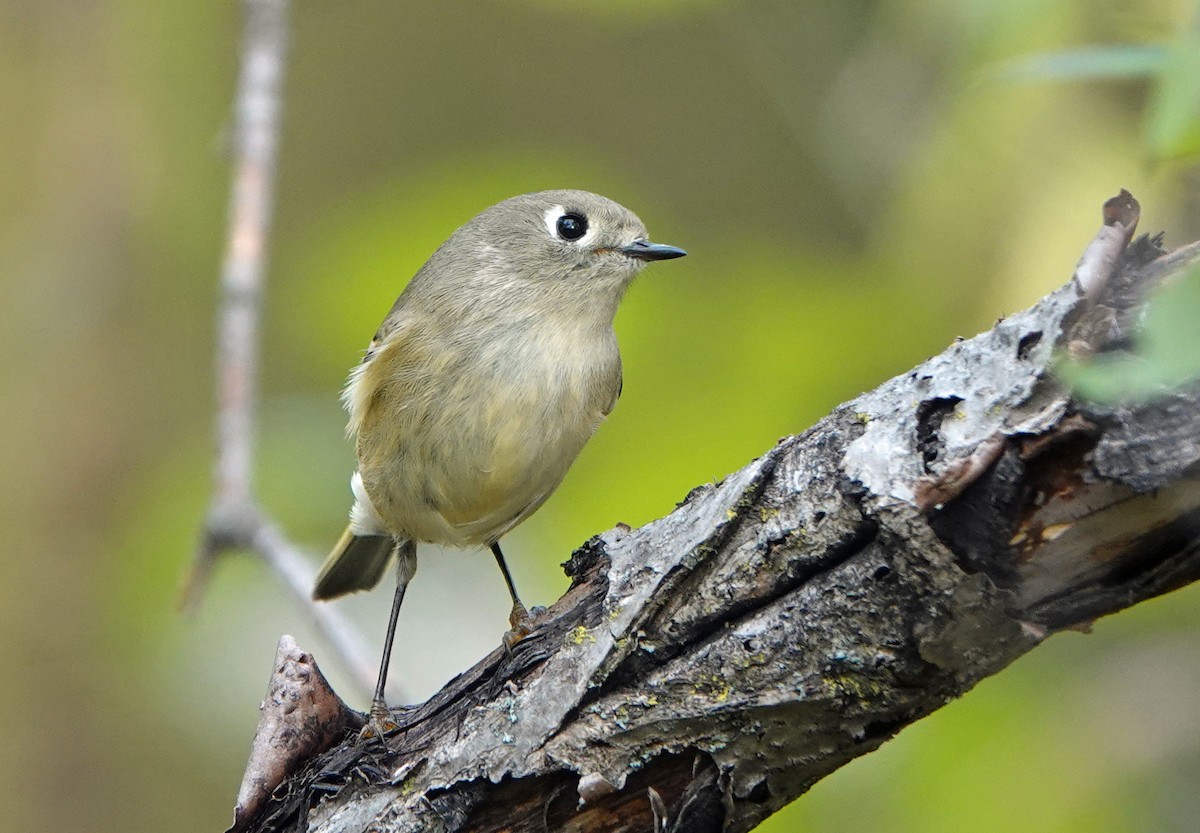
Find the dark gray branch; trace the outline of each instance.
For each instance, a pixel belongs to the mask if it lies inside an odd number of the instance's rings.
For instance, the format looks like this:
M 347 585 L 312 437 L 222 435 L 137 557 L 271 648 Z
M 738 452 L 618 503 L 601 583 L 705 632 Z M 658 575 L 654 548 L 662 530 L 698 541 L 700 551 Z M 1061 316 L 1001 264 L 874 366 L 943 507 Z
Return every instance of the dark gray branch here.
M 426 703 L 396 713 L 404 731 L 390 739 L 391 749 L 349 741 L 320 757 L 278 791 L 256 829 L 340 831 L 748 830 L 826 775 L 995 673 L 1058 629 L 1086 627 L 1093 619 L 1200 578 L 1200 390 L 1177 391 L 1147 406 L 1104 408 L 1077 403 L 1047 370 L 1060 345 L 1103 349 L 1133 316 L 1142 289 L 1200 258 L 1200 246 L 1156 259 L 1153 243 L 1141 241 L 1121 255 L 1136 220 L 1110 218 L 1069 286 L 848 404 L 721 482 L 696 488 L 675 512 L 636 531 L 619 527 L 589 541 L 567 564 L 574 585 L 509 657 L 499 649 Z

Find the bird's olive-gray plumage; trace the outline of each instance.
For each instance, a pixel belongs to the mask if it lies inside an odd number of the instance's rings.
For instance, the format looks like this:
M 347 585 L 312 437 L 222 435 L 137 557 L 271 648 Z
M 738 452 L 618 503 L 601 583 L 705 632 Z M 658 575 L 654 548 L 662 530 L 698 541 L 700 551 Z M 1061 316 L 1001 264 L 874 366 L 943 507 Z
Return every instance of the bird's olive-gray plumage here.
M 561 190 L 522 195 L 494 205 L 455 231 L 409 282 L 380 327 L 361 364 L 353 370 L 343 396 L 350 415 L 349 431 L 357 438 L 358 469 L 353 482 L 355 501 L 350 526 L 321 571 L 313 596 L 326 599 L 377 583 L 395 543 L 424 541 L 463 547 L 489 546 L 536 510 L 559 484 L 576 455 L 614 405 L 621 389 L 621 364 L 612 324 L 620 298 L 646 261 L 681 256 L 682 250 L 647 242 L 645 227 L 633 213 L 604 197 L 581 191 Z

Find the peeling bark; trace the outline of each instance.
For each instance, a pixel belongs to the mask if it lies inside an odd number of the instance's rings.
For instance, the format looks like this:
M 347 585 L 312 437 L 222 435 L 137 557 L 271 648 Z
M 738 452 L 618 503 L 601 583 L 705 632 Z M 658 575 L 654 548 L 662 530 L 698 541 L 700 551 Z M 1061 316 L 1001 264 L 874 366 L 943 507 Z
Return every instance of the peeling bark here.
M 395 712 L 402 730 L 383 746 L 349 739 L 285 783 L 251 829 L 342 831 L 746 831 L 845 763 L 960 695 L 1060 629 L 1072 628 L 1200 578 L 1200 387 L 1177 391 L 1142 406 L 1102 407 L 1076 402 L 1047 370 L 1056 352 L 1078 342 L 1098 351 L 1126 338 L 1145 290 L 1200 258 L 1200 245 L 1165 256 L 1145 237 L 1121 254 L 1136 222 L 1136 201 L 1105 214 L 1104 254 L 1082 260 L 1077 278 L 1036 305 L 845 405 L 719 483 L 699 487 L 671 514 L 640 529 L 616 528 L 587 542 L 566 565 L 574 584 L 509 656 L 499 648 L 424 704 Z

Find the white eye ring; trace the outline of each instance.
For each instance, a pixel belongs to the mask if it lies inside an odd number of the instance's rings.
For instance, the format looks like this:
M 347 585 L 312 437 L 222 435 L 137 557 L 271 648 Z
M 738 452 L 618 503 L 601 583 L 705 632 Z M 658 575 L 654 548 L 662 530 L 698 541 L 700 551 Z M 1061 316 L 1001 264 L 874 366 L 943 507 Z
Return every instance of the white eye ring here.
M 587 226 L 586 232 L 581 236 L 573 240 L 565 240 L 559 232 L 559 222 L 565 217 L 579 212 L 567 211 L 562 205 L 556 205 L 546 210 L 543 216 L 545 226 L 550 237 L 557 242 L 563 242 L 582 247 L 588 247 L 596 236 L 595 224 L 585 222 Z

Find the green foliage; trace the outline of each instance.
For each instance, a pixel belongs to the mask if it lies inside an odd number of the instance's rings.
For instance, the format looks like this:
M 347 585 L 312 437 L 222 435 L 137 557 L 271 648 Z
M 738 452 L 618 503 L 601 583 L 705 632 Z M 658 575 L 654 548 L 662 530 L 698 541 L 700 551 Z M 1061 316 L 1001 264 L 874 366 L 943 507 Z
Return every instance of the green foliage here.
M 1112 403 L 1145 400 L 1200 378 L 1200 267 L 1196 267 L 1160 290 L 1150 302 L 1139 330 L 1134 334 L 1136 345 L 1132 353 L 1104 354 L 1087 360 L 1061 361 L 1057 370 L 1074 388 L 1079 395 L 1092 400 Z
M 1088 81 L 1103 79 L 1129 79 L 1146 78 L 1162 73 L 1167 65 L 1168 52 L 1162 45 L 1125 45 L 1084 48 L 1061 52 L 1038 54 L 1011 60 L 995 69 L 994 76 L 996 80 L 1009 82 Z
M 1191 26 L 1182 31 L 1168 47 L 1163 65 L 1154 77 L 1154 89 L 1146 117 L 1145 132 L 1146 140 L 1152 159 L 1159 160 L 1183 159 L 1194 160 L 1200 156 L 1200 15 Z
M 1200 156 L 1200 14 L 1188 26 L 1182 27 L 1169 42 L 1162 44 L 1127 44 L 1099 46 L 1036 54 L 1007 62 L 994 71 L 994 78 L 1005 81 L 1085 81 L 1143 79 L 1150 82 L 1151 91 L 1143 120 L 1143 142 L 1148 156 L 1152 161 L 1193 160 Z

